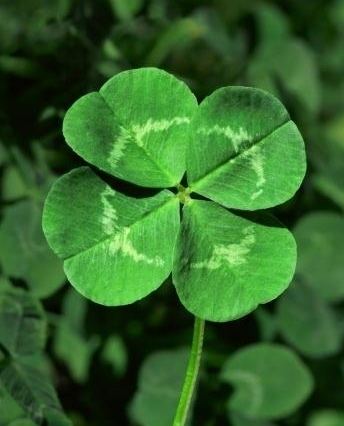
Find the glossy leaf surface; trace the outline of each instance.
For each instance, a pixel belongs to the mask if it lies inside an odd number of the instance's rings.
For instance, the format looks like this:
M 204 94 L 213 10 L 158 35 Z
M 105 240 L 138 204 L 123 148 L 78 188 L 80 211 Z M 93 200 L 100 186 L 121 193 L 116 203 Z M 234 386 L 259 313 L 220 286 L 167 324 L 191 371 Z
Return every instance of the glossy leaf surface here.
M 268 208 L 282 203 L 292 197 L 302 182 L 305 172 L 305 155 L 302 137 L 283 105 L 271 95 L 261 90 L 244 87 L 226 87 L 216 91 L 202 102 L 192 122 L 191 128 L 192 136 L 187 159 L 187 170 L 188 182 L 192 190 L 227 207 L 248 210 Z
M 79 168 L 59 179 L 52 189 L 46 201 L 43 222 L 45 233 L 51 246 L 57 254 L 65 260 L 64 269 L 69 280 L 80 293 L 92 300 L 105 305 L 121 305 L 131 303 L 145 296 L 160 286 L 171 270 L 174 244 L 179 225 L 179 200 L 166 190 L 151 198 L 133 199 L 113 190 L 88 168 Z M 68 206 L 69 213 L 66 217 L 66 206 Z
M 265 303 L 277 297 L 288 285 L 294 272 L 296 257 L 296 248 L 292 234 L 271 216 L 260 214 L 240 215 L 232 213 L 212 202 L 193 200 L 183 208 L 183 220 L 176 247 L 173 271 L 173 279 L 180 299 L 187 309 L 197 316 L 212 321 L 226 321 L 238 318 L 252 311 L 261 303 Z
M 99 91 L 83 96 L 69 109 L 64 120 L 63 132 L 68 144 L 82 157 L 99 168 L 115 176 L 142 186 L 155 187 L 168 187 L 177 185 L 185 172 L 185 150 L 188 143 L 188 130 L 191 119 L 197 107 L 197 101 L 186 85 L 164 71 L 152 68 L 125 71 L 110 79 Z

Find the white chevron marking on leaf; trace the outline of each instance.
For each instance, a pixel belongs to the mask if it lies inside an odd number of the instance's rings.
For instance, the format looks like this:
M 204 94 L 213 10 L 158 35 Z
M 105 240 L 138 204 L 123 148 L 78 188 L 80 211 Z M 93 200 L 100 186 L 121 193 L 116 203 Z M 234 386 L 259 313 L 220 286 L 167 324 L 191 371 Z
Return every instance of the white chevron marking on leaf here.
M 248 151 L 245 151 L 242 155 L 247 158 L 253 170 L 257 176 L 256 189 L 256 193 L 255 191 L 251 196 L 252 201 L 264 192 L 262 188 L 266 182 L 264 170 L 264 156 L 261 151 L 261 147 L 257 145 L 251 147 Z
M 160 267 L 164 265 L 164 260 L 160 256 L 156 256 L 152 259 L 143 253 L 138 252 L 136 248 L 133 245 L 129 238 L 130 228 L 126 227 L 121 229 L 121 231 L 116 235 L 114 237 L 110 245 L 110 253 L 113 255 L 120 252 L 124 255 L 129 257 L 137 263 L 142 262 Z
M 228 245 L 218 244 L 214 246 L 212 255 L 209 259 L 191 264 L 191 268 L 200 269 L 204 268 L 212 270 L 217 269 L 221 267 L 223 263 L 227 263 L 231 266 L 237 266 L 242 264 L 246 262 L 246 256 L 250 251 L 252 246 L 255 242 L 255 238 L 254 233 L 253 226 L 247 226 L 243 231 L 243 236 L 242 240 L 238 243 L 233 243 Z
M 120 133 L 116 140 L 114 141 L 113 146 L 113 147 L 108 158 L 108 161 L 112 167 L 115 167 L 124 155 L 126 147 L 131 141 L 133 136 L 132 135 L 128 130 L 123 127 L 120 128 Z
M 248 134 L 248 133 L 244 128 L 240 127 L 238 131 L 234 130 L 229 126 L 222 127 L 218 125 L 216 125 L 210 128 L 204 127 L 199 128 L 197 132 L 205 136 L 209 136 L 213 134 L 223 136 L 231 141 L 236 152 L 238 152 L 241 144 L 244 142 L 249 142 L 252 140 L 252 136 Z
M 148 134 L 152 132 L 161 132 L 167 130 L 171 127 L 177 125 L 189 124 L 191 120 L 187 117 L 178 117 L 178 116 L 168 120 L 169 119 L 154 120 L 149 118 L 146 123 L 142 124 L 137 124 L 132 126 L 132 130 L 135 138 L 135 142 L 140 146 L 144 146 L 144 137 Z
M 112 205 L 109 199 L 115 196 L 115 192 L 110 188 L 106 187 L 104 191 L 101 194 L 101 201 L 103 209 L 101 219 L 103 230 L 106 235 L 112 235 L 117 227 L 117 222 L 118 218 L 116 210 Z
M 176 125 L 189 124 L 191 120 L 187 117 L 175 117 L 169 120 L 165 119 L 159 120 L 148 119 L 146 123 L 133 125 L 129 130 L 121 126 L 120 129 L 120 134 L 114 142 L 113 147 L 108 158 L 108 161 L 112 167 L 115 167 L 125 154 L 125 150 L 129 143 L 133 143 L 141 147 L 143 147 L 145 143 L 144 137 L 151 132 L 160 132 L 168 129 L 172 126 Z

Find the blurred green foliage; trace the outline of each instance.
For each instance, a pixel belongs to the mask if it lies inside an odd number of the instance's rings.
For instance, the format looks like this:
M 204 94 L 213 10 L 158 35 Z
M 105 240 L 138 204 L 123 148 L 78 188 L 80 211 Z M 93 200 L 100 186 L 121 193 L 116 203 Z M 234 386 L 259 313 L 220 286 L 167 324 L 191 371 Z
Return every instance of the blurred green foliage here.
M 88 303 L 66 285 L 61 264 L 49 250 L 40 228 L 42 206 L 47 190 L 56 177 L 81 163 L 62 139 L 62 118 L 72 102 L 89 91 L 96 90 L 110 77 L 122 70 L 145 66 L 161 67 L 186 81 L 200 100 L 217 88 L 228 85 L 253 85 L 269 90 L 282 100 L 305 137 L 309 161 L 307 177 L 299 194 L 275 212 L 295 233 L 299 246 L 299 260 L 295 282 L 281 299 L 238 321 L 208 326 L 203 364 L 190 424 L 200 426 L 232 425 L 237 426 L 343 426 L 344 386 L 344 352 L 342 343 L 344 319 L 344 268 L 343 229 L 344 187 L 344 2 L 340 0 L 232 0 L 0 0 L 0 164 L 1 168 L 0 281 L 0 426 L 23 426 L 41 425 L 62 426 L 153 425 L 152 416 L 157 416 L 160 426 L 168 426 L 176 390 L 183 376 L 183 348 L 189 344 L 192 320 L 178 303 L 170 283 L 136 305 L 113 309 Z M 238 400 L 238 389 L 250 396 L 252 385 L 223 382 L 221 372 L 246 350 L 261 344 L 281 346 L 311 374 L 313 386 L 307 389 L 308 400 L 302 399 L 272 419 L 268 414 L 297 393 L 302 385 L 283 386 L 287 366 L 274 374 L 276 390 L 267 403 L 266 411 L 249 411 Z M 243 368 L 257 378 L 258 360 L 254 355 Z M 117 188 L 139 196 L 137 187 L 116 181 Z M 270 353 L 264 356 L 269 380 Z

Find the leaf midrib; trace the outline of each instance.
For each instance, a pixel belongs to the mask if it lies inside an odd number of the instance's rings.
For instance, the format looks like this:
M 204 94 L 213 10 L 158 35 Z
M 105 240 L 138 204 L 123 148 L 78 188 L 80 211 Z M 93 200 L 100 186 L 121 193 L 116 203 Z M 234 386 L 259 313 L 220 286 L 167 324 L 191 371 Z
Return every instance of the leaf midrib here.
M 216 174 L 223 168 L 227 166 L 227 164 L 251 150 L 258 145 L 262 143 L 269 137 L 286 125 L 292 121 L 289 116 L 284 121 L 267 134 L 260 139 L 253 142 L 248 148 L 238 152 L 221 162 L 208 172 L 197 180 L 189 185 L 189 187 L 192 192 L 197 190 L 202 184 L 202 182 L 211 177 L 212 174 Z
M 171 186 L 177 185 L 178 183 L 179 182 L 175 182 L 175 177 L 172 176 L 169 171 L 162 168 L 161 166 L 147 149 L 144 147 L 137 144 L 135 136 L 132 131 L 132 130 L 126 127 L 118 118 L 114 111 L 101 92 L 98 92 L 103 100 L 104 102 L 111 111 L 111 112 L 118 122 L 119 127 L 121 127 L 127 131 L 130 135 L 132 140 L 134 141 L 135 145 L 137 148 L 142 150 L 153 164 L 157 167 L 157 169 L 161 171 L 170 182 L 174 182 L 175 183 L 171 183 Z
M 59 410 L 60 408 L 59 404 L 54 401 L 54 396 L 48 395 L 49 399 L 51 399 L 52 404 L 48 403 L 41 398 L 42 394 L 40 390 L 36 390 L 34 386 L 31 386 L 30 379 L 25 372 L 25 368 L 32 369 L 32 367 L 21 363 L 19 358 L 18 362 L 13 356 L 8 366 L 10 368 L 12 368 L 17 375 L 17 379 L 18 379 L 23 383 L 26 390 L 37 405 L 37 407 L 39 410 L 39 416 L 43 416 L 44 407 L 50 408 L 54 409 Z M 28 408 L 23 406 L 22 402 L 20 402 L 16 399 L 17 403 L 24 409 L 25 413 Z M 29 418 L 36 419 L 31 414 Z M 3 385 L 7 388 L 6 384 L 4 382 Z
M 74 257 L 78 256 L 87 252 L 91 250 L 109 240 L 113 239 L 118 233 L 121 229 L 126 228 L 130 228 L 134 226 L 142 220 L 166 206 L 171 201 L 176 199 L 176 196 L 172 193 L 170 193 L 174 195 L 172 195 L 167 198 L 164 202 L 155 208 L 145 213 L 132 223 L 128 225 L 124 226 L 121 227 L 117 232 L 110 235 L 108 235 L 104 238 L 101 239 L 91 246 L 77 253 L 68 256 L 63 259 L 65 261 L 72 259 Z

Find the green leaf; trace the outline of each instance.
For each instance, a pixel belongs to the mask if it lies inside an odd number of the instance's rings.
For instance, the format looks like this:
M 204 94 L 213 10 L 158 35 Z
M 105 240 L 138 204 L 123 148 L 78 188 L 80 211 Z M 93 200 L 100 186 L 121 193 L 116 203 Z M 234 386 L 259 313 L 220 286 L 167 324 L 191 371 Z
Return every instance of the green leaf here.
M 254 344 L 238 351 L 227 360 L 222 371 L 222 379 L 234 386 L 235 390 L 229 401 L 229 409 L 239 412 L 254 419 L 277 419 L 287 416 L 296 410 L 306 401 L 313 389 L 313 379 L 308 369 L 294 352 L 280 345 L 266 344 Z
M 194 117 L 191 127 L 192 137 L 187 156 L 187 166 L 188 180 L 191 190 L 211 199 L 227 207 L 248 210 L 268 208 L 282 203 L 292 197 L 299 187 L 305 174 L 306 165 L 303 140 L 295 124 L 291 121 L 288 113 L 282 104 L 273 96 L 262 90 L 242 87 L 225 87 L 217 90 L 203 101 Z
M 47 53 L 52 54 L 59 46 L 58 44 L 66 33 L 67 27 L 62 24 L 61 19 L 67 15 L 71 7 L 72 1 L 68 0 L 56 0 L 48 2 L 44 0 L 19 0 L 15 1 L 2 1 L 0 5 L 0 50 L 9 53 L 16 51 L 19 47 L 34 58 L 40 55 Z M 46 81 L 47 77 L 40 82 Z M 34 87 L 38 88 L 39 84 Z
M 338 213 L 330 212 L 322 212 L 318 211 L 304 216 L 297 224 L 294 230 L 294 234 L 298 245 L 298 254 L 297 273 L 325 299 L 332 302 L 340 301 L 344 299 L 343 273 L 344 231 L 344 217 Z
M 5 389 L 5 400 L 11 399 L 6 404 L 9 410 L 5 424 L 10 426 L 8 415 L 12 416 L 13 424 L 27 422 L 28 426 L 32 424 L 26 417 L 40 423 L 46 416 L 45 410 L 51 408 L 59 412 L 59 416 L 63 418 L 61 407 L 46 371 L 45 360 L 41 354 L 46 340 L 46 322 L 43 310 L 39 302 L 33 298 L 31 294 L 21 289 L 4 287 L 0 292 L 0 347 L 6 349 L 6 354 L 0 365 L 0 387 Z M 0 426 L 4 418 L 0 416 Z M 2 397 L 4 396 L 0 394 L 0 406 Z
M 22 177 L 18 169 L 14 166 L 9 166 L 5 168 L 2 178 L 2 199 L 5 201 L 12 201 L 28 195 L 28 189 L 24 182 Z
M 64 320 L 68 323 L 69 327 L 76 331 L 77 333 L 82 334 L 85 328 L 85 323 L 87 312 L 88 304 L 87 300 L 83 297 L 71 287 L 70 287 L 63 299 L 62 306 L 62 316 Z
M 8 150 L 12 161 L 4 171 L 2 186 L 3 198 L 7 201 L 11 201 L 17 198 L 22 197 L 31 198 L 32 201 L 35 201 L 38 206 L 37 208 L 41 209 L 44 200 L 51 185 L 56 178 L 52 173 L 49 168 L 44 157 L 43 150 L 39 145 L 33 145 L 34 156 L 34 160 L 31 160 L 26 156 L 16 147 L 10 147 Z
M 38 301 L 33 298 L 31 294 L 21 289 L 11 288 L 3 288 L 0 292 L 0 345 L 4 347 L 12 356 L 19 356 L 32 354 L 43 349 L 46 338 L 46 321 L 43 309 Z
M 25 413 L 22 409 L 17 403 L 8 393 L 1 385 L 0 387 L 0 426 L 7 426 L 12 424 L 12 422 L 19 418 L 25 417 Z
M 330 16 L 331 20 L 342 33 L 343 33 L 344 18 L 344 9 L 343 2 L 339 0 L 337 0 L 331 5 Z
M 51 295 L 64 283 L 65 279 L 63 272 L 61 261 L 54 256 L 46 242 L 42 231 L 41 222 L 41 210 L 40 205 L 33 201 L 21 201 L 4 209 L 4 216 L 0 228 L 0 260 L 4 274 L 16 278 L 21 278 L 26 280 L 34 295 L 43 298 Z
M 178 185 L 185 171 L 185 150 L 189 140 L 188 131 L 190 121 L 197 107 L 197 100 L 186 85 L 168 73 L 154 68 L 143 68 L 123 72 L 110 79 L 99 91 L 83 96 L 68 110 L 64 120 L 63 131 L 66 140 L 73 150 L 87 161 L 101 169 L 117 177 L 142 186 L 155 187 L 168 187 Z
M 16 76 L 30 78 L 37 78 L 42 72 L 39 66 L 34 60 L 28 59 L 24 57 L 20 57 L 7 55 L 0 55 L 0 70 L 8 74 L 12 74 Z
M 324 409 L 316 412 L 311 416 L 307 423 L 307 426 L 343 426 L 344 422 L 344 412 L 332 410 L 330 409 Z
M 189 17 L 185 17 L 174 21 L 163 31 L 157 39 L 156 43 L 146 59 L 146 63 L 150 65 L 159 65 L 176 51 L 181 51 L 191 47 L 191 45 L 203 35 L 204 30 L 196 20 Z
M 84 326 L 87 304 L 87 300 L 71 289 L 66 295 L 63 301 L 62 311 L 62 315 L 57 324 L 57 329 L 54 338 L 53 349 L 57 357 L 65 363 L 73 379 L 78 383 L 85 383 L 88 378 L 91 361 L 95 351 L 99 346 L 100 341 L 99 336 L 93 336 L 89 338 L 85 337 Z M 69 350 L 73 347 L 73 351 Z
M 66 416 L 63 412 L 54 408 L 45 408 L 44 411 L 45 418 L 47 422 L 47 426 L 73 426 L 73 424 Z
M 321 357 L 333 355 L 339 351 L 341 347 L 342 336 L 341 327 L 334 313 L 331 309 L 311 286 L 296 281 L 293 286 L 286 292 L 278 302 L 278 314 L 277 319 L 279 324 L 279 328 L 286 341 L 291 344 L 302 353 L 311 357 Z
M 6 278 L 0 275 L 0 291 L 1 293 L 4 289 L 8 289 L 12 288 L 12 284 L 11 284 L 10 280 L 9 280 Z
M 173 250 L 179 226 L 179 199 L 166 189 L 153 197 L 137 199 L 131 198 L 113 190 L 86 166 L 72 171 L 58 180 L 47 197 L 43 218 L 43 227 L 49 243 L 57 255 L 65 260 L 64 267 L 67 277 L 77 290 L 86 297 L 96 302 L 106 305 L 119 305 L 128 304 L 144 297 L 159 287 L 171 272 L 172 266 Z
M 260 334 L 260 340 L 265 341 L 273 341 L 276 336 L 278 329 L 277 323 L 275 315 L 263 307 L 259 307 L 254 313 L 259 328 Z
M 218 11 L 209 7 L 197 8 L 193 14 L 194 24 L 198 30 L 199 36 L 201 36 L 206 44 L 227 63 L 228 60 L 233 59 L 237 59 L 238 53 L 241 53 L 241 45 L 236 37 L 228 31 L 228 28 L 221 15 Z
M 300 111 L 304 116 L 309 110 L 313 115 L 319 111 L 321 97 L 321 86 L 316 58 L 310 46 L 304 41 L 293 36 L 290 29 L 291 25 L 286 16 L 281 9 L 272 4 L 263 4 L 256 8 L 256 16 L 258 27 L 258 36 L 259 42 L 251 59 L 248 64 L 248 81 L 254 86 L 286 98 L 291 97 L 295 108 L 300 103 Z
M 321 99 L 321 87 L 318 69 L 313 52 L 307 44 L 301 40 L 286 36 L 282 37 L 276 35 L 274 38 L 264 41 L 258 48 L 256 53 L 250 62 L 248 68 L 248 79 L 251 85 L 267 90 L 276 95 L 286 97 L 286 93 L 294 100 L 293 104 L 297 107 L 299 103 L 302 108 L 300 108 L 301 113 L 309 112 L 315 114 L 319 111 Z M 278 54 L 283 50 L 283 55 Z
M 321 85 L 315 54 L 306 43 L 300 40 L 294 39 L 277 45 L 274 51 L 270 56 L 271 60 L 275 62 L 273 65 L 273 71 L 281 83 L 290 94 L 295 97 L 297 101 L 301 103 L 302 107 L 314 114 L 318 112 L 321 105 Z M 283 50 L 283 55 L 276 55 Z
M 292 234 L 271 216 L 260 214 L 253 214 L 242 216 L 228 211 L 213 202 L 192 200 L 183 208 L 183 219 L 175 252 L 173 279 L 179 297 L 184 306 L 195 315 L 211 321 L 227 321 L 241 317 L 252 311 L 261 303 L 265 303 L 275 298 L 286 289 L 294 273 L 296 258 L 296 248 Z
M 231 426 L 275 426 L 270 422 L 268 422 L 264 420 L 250 419 L 246 417 L 241 414 L 233 412 L 234 413 L 229 413 L 230 420 L 231 422 Z
M 133 19 L 134 15 L 140 10 L 143 4 L 143 0 L 127 0 L 124 2 L 120 0 L 109 0 L 110 5 L 112 8 L 115 15 L 116 16 L 120 19 L 124 21 L 128 21 L 132 19 Z
M 44 411 L 47 409 L 52 409 L 60 411 L 61 407 L 53 387 L 45 371 L 41 368 L 43 361 L 40 355 L 36 355 L 28 357 L 21 357 L 10 359 L 7 363 L 5 367 L 0 370 L 0 382 L 31 419 L 40 424 L 45 416 Z
M 342 173 L 344 166 L 344 113 L 337 116 L 324 126 L 324 132 L 313 147 L 312 159 L 317 171 L 313 178 L 313 182 L 317 188 L 326 196 L 336 203 L 344 210 L 344 174 Z
M 4 143 L 1 138 L 0 140 L 0 166 L 1 166 L 5 165 L 8 161 L 8 150 L 5 148 Z M 0 16 L 1 16 L 1 12 L 0 11 Z M 0 18 L 0 23 L 1 21 L 1 17 Z
M 17 419 L 9 424 L 9 426 L 35 426 L 38 425 L 29 419 Z
M 290 25 L 288 20 L 286 16 L 279 7 L 269 3 L 265 4 L 263 3 L 257 7 L 255 13 L 258 26 L 259 35 L 261 40 L 260 43 L 264 45 L 265 44 L 274 44 L 280 40 L 284 40 L 289 37 L 290 31 Z
M 110 365 L 115 375 L 122 376 L 125 372 L 127 368 L 128 361 L 128 357 L 126 348 L 123 341 L 120 336 L 112 335 L 107 340 L 102 351 L 101 357 L 103 361 Z
M 0 4 L 0 48 L 1 52 L 5 52 L 5 53 L 13 51 L 15 48 L 19 39 L 20 31 L 18 24 L 18 21 L 14 13 L 11 13 L 10 9 L 5 5 Z
M 99 344 L 99 339 L 97 335 L 87 340 L 81 335 L 77 333 L 72 329 L 70 328 L 69 324 L 62 320 L 56 332 L 54 343 L 54 351 L 57 357 L 66 364 L 73 380 L 78 383 L 85 383 L 88 378 L 90 366 L 93 355 Z
M 331 168 L 332 170 L 327 173 L 320 173 L 315 175 L 312 180 L 315 187 L 323 194 L 334 202 L 344 210 L 344 182 L 343 175 L 341 172 L 342 168 L 337 167 L 331 163 Z M 338 166 L 340 162 L 344 164 L 344 156 L 341 160 L 337 158 L 336 162 Z
M 188 351 L 184 349 L 180 349 L 172 351 L 163 351 L 152 354 L 145 361 L 141 369 L 139 377 L 138 388 L 131 405 L 130 413 L 133 420 L 141 426 L 171 426 L 178 403 L 188 359 Z
M 31 420 L 27 418 L 24 411 L 12 397 L 8 393 L 1 385 L 0 388 L 0 426 L 37 426 L 37 423 L 35 423 Z

